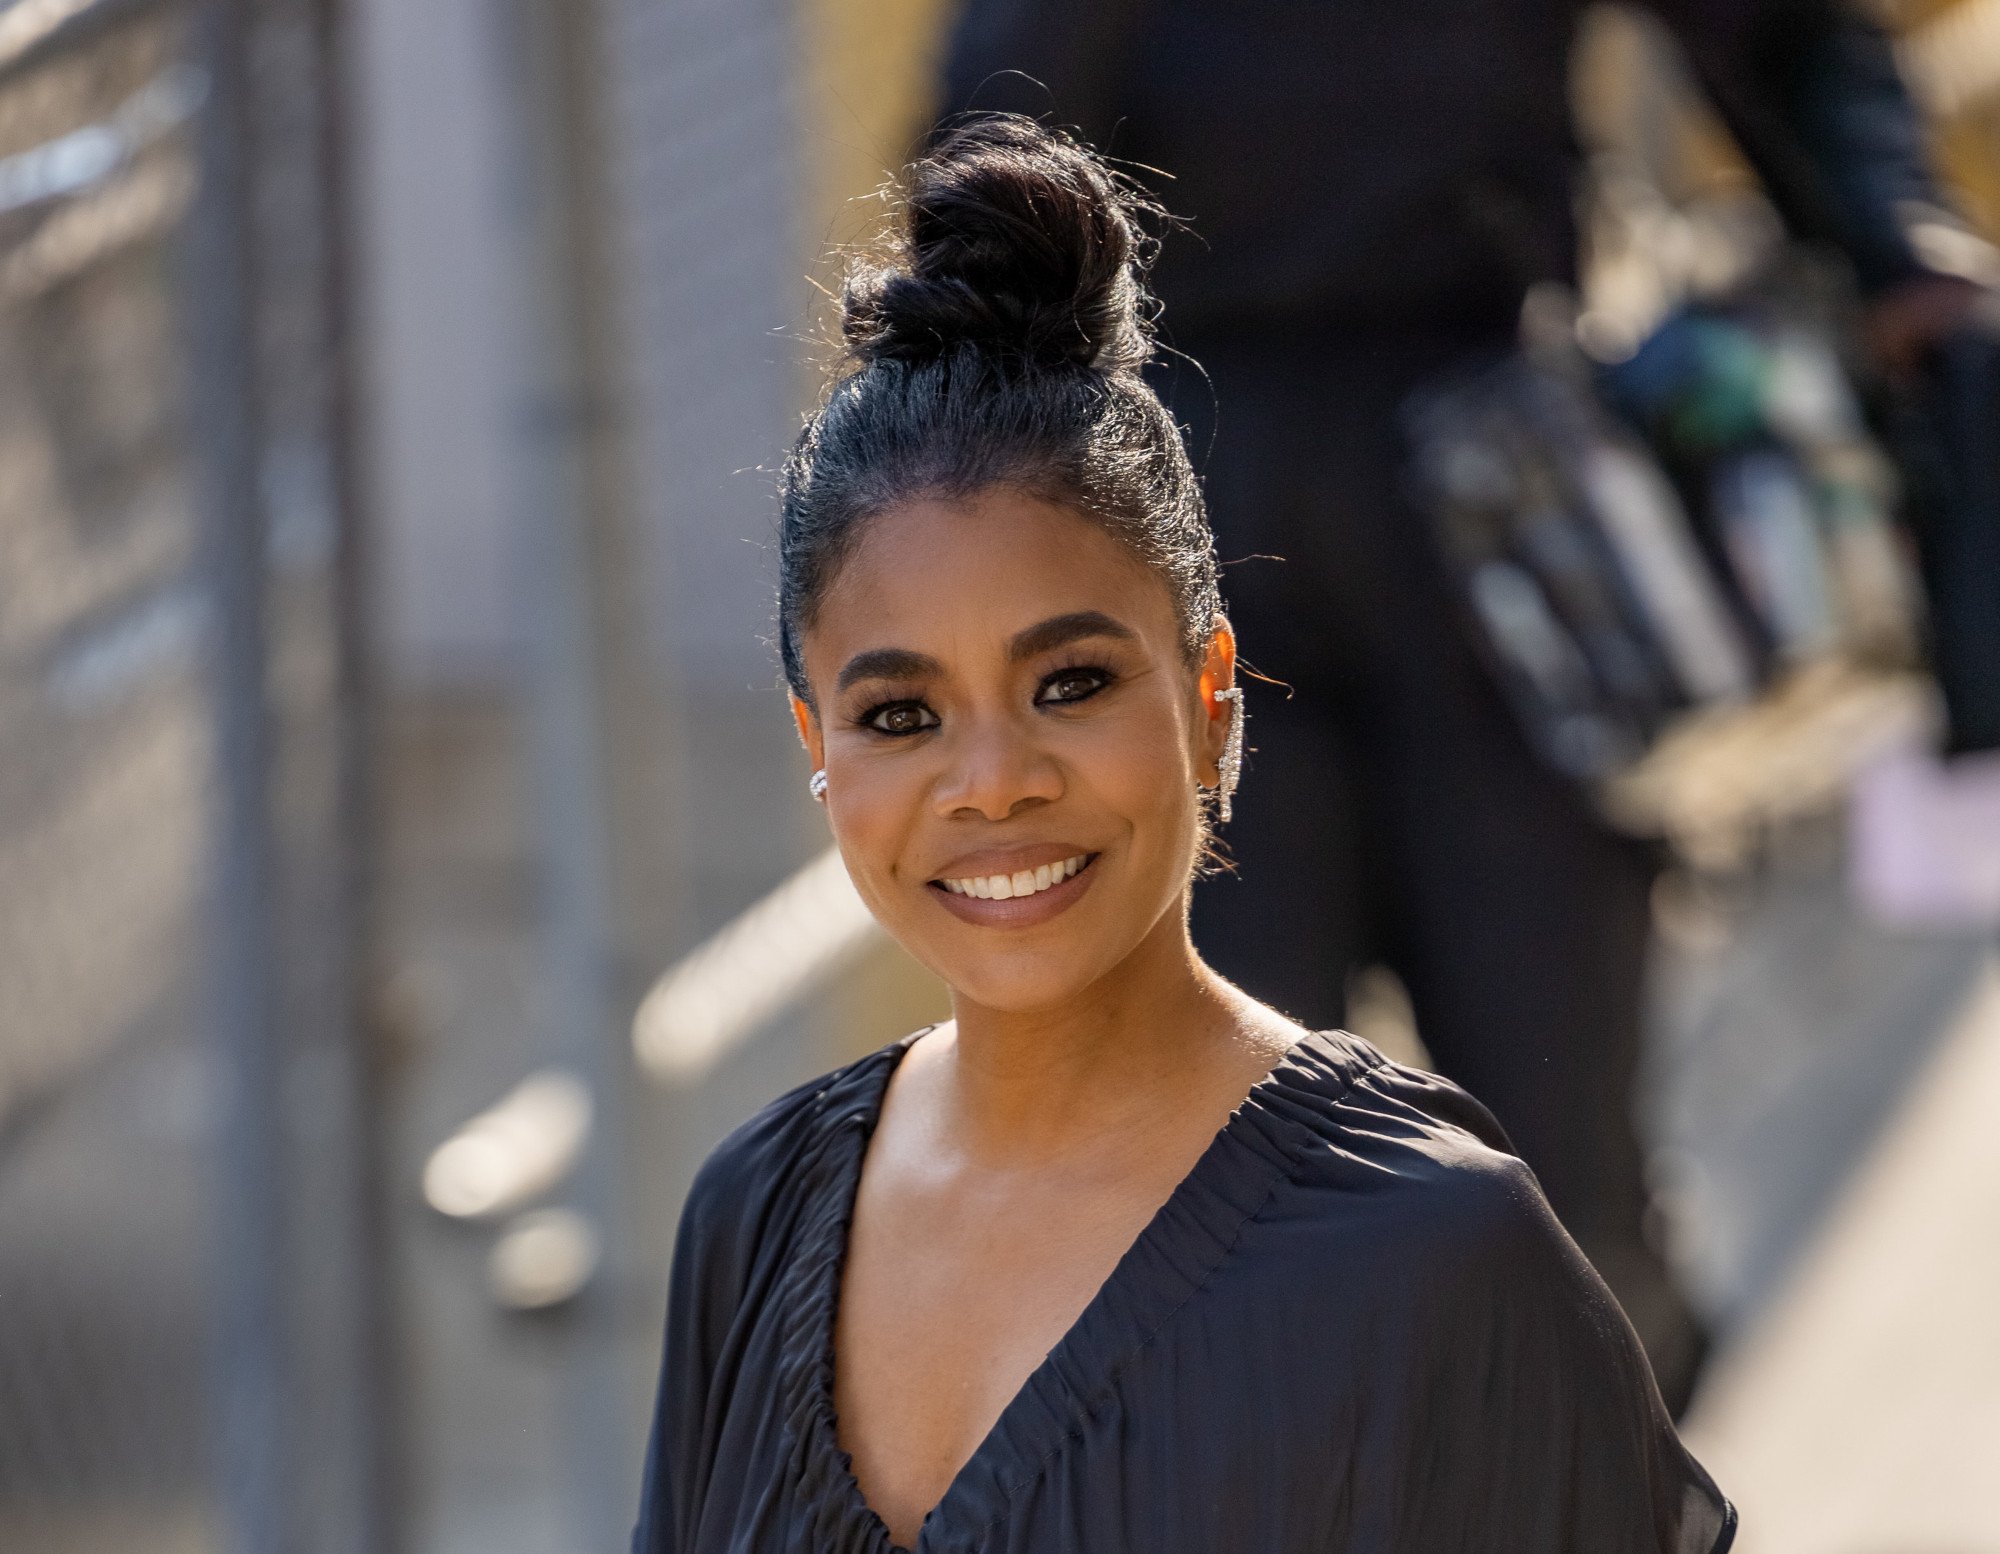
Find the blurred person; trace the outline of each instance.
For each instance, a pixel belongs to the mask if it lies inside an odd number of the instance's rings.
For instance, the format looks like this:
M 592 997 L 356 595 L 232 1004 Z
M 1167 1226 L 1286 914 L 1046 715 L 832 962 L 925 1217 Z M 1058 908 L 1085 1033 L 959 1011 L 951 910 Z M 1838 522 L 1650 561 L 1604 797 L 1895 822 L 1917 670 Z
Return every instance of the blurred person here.
M 1626 1304 L 1678 1412 L 1706 1344 L 1645 1229 L 1647 1194 L 1632 1108 L 1655 851 L 1600 825 L 1583 794 L 1537 761 L 1477 655 L 1404 483 L 1397 411 L 1412 387 L 1456 360 L 1510 343 L 1531 286 L 1575 278 L 1577 171 L 1566 79 L 1579 4 L 1486 0 L 1362 7 L 1293 0 L 969 0 L 947 61 L 945 108 L 1016 109 L 1072 126 L 1107 151 L 1171 178 L 1166 198 L 1196 237 L 1169 245 L 1157 272 L 1165 338 L 1207 370 L 1171 365 L 1160 381 L 1197 448 L 1224 559 L 1234 610 L 1258 666 L 1289 688 L 1256 697 L 1255 785 L 1228 840 L 1236 867 L 1196 891 L 1194 939 L 1220 972 L 1309 1025 L 1340 1023 L 1351 973 L 1386 963 L 1406 985 L 1417 1028 L 1438 1066 L 1490 1104 L 1563 1220 Z M 1831 0 L 1662 0 L 1653 8 L 1671 27 L 1796 230 L 1844 246 L 1871 304 L 1872 335 L 1889 366 L 1903 371 L 1968 311 L 1975 288 L 1924 268 L 1903 229 L 1911 214 L 1941 203 L 1923 162 L 1920 127 L 1881 33 Z
M 1484 1108 L 1450 1082 L 1393 1064 L 1351 1035 L 1310 1033 L 1210 971 L 1188 937 L 1190 883 L 1236 786 L 1243 718 L 1211 534 L 1181 434 L 1149 385 L 1143 198 L 1071 140 L 1011 115 L 964 126 L 911 171 L 903 242 L 886 265 L 856 273 L 844 299 L 850 365 L 803 431 L 785 473 L 779 643 L 795 718 L 848 873 L 883 926 L 950 986 L 954 1018 L 779 1098 L 722 1144 L 700 1172 L 683 1214 L 635 1553 L 1301 1554 L 1478 1547 L 1494 1554 L 1694 1554 L 1727 1546 L 1734 1513 L 1674 1435 L 1636 1338 Z

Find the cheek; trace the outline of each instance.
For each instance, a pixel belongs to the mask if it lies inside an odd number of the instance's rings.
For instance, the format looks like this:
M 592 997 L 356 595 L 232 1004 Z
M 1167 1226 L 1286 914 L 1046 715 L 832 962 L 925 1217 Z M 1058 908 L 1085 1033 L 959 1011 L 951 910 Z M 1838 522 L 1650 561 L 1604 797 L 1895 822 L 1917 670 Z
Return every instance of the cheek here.
M 879 916 L 895 912 L 892 882 L 916 826 L 921 823 L 929 774 L 923 763 L 909 760 L 871 760 L 865 758 L 842 760 L 838 786 L 828 788 L 828 818 L 854 884 Z
M 1077 765 L 1086 771 L 1091 787 L 1108 807 L 1130 818 L 1152 844 L 1147 850 L 1177 855 L 1190 842 L 1197 823 L 1195 764 L 1186 727 L 1173 706 L 1157 703 L 1134 711 L 1134 716 L 1111 721 L 1092 735 L 1087 750 L 1079 751 Z
M 1144 726 L 1118 730 L 1092 753 L 1094 785 L 1107 796 L 1115 796 L 1119 808 L 1130 813 L 1156 815 L 1173 811 L 1185 796 L 1181 779 L 1189 763 L 1176 727 L 1156 717 Z

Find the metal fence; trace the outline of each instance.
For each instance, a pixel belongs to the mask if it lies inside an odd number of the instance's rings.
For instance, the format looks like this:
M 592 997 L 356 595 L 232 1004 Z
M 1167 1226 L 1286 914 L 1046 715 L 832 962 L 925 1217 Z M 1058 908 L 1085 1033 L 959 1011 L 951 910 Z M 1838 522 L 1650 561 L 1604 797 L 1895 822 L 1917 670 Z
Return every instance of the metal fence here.
M 387 1541 L 379 1260 L 372 1250 L 366 1059 L 355 993 L 362 942 L 360 728 L 344 449 L 332 122 L 332 8 L 315 0 L 219 0 L 203 5 L 107 0 L 20 0 L 0 13 L 0 1548 L 29 1550 L 380 1549 Z

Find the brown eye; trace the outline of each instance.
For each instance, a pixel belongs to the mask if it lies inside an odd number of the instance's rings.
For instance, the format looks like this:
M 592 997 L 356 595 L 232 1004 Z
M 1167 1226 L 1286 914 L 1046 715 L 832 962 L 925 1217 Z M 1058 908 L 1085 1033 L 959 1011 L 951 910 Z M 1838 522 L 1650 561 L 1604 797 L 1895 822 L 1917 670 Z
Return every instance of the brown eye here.
M 1039 704 L 1063 704 L 1081 701 L 1101 690 L 1109 683 L 1110 677 L 1106 671 L 1094 668 L 1079 668 L 1060 671 L 1050 676 L 1043 682 L 1036 699 Z
M 939 724 L 935 714 L 920 702 L 904 701 L 883 704 L 865 713 L 859 721 L 864 725 L 879 732 L 892 735 L 905 735 L 917 733 Z

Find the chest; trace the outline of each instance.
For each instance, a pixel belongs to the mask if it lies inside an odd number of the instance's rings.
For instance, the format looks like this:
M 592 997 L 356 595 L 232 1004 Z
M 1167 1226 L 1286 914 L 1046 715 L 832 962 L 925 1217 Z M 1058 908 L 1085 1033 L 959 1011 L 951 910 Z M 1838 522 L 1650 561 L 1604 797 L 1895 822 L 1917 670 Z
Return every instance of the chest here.
M 967 1214 L 982 1236 L 940 1235 L 896 1262 L 875 1262 L 861 1249 L 870 1230 L 858 1219 L 841 1279 L 820 1286 L 813 1257 L 745 1331 L 713 1455 L 697 1472 L 695 1554 L 1090 1554 L 1124 1549 L 1159 1554 L 1323 1554 L 1351 1548 L 1343 1539 L 1356 1477 L 1394 1486 L 1402 1473 L 1366 1468 L 1344 1428 L 1360 1423 L 1359 1402 L 1373 1392 L 1348 1374 L 1360 1335 L 1380 1328 L 1344 1315 L 1340 1294 L 1352 1284 L 1299 1270 L 1282 1226 L 1238 1225 L 1234 1212 L 1205 1196 L 1143 1229 L 1130 1252 L 1099 1241 L 1098 1258 L 1113 1265 L 1102 1288 L 1084 1289 L 1083 1263 L 1041 1244 L 1066 1217 L 1021 1209 L 1018 1224 L 1036 1231 L 1009 1256 L 987 1257 L 978 1242 L 1003 1239 L 1006 1215 Z M 837 1333 L 834 1367 L 797 1366 L 823 1332 Z M 801 1327 L 798 1314 L 824 1310 L 829 1328 Z M 1080 1309 L 1058 1332 L 1059 1303 Z
M 1110 1182 L 1059 1176 L 1043 1180 L 967 1182 L 926 1189 L 890 1182 L 864 1187 L 857 1202 L 837 1311 L 835 1392 L 841 1439 L 868 1499 L 904 1546 L 1022 1386 L 1078 1319 L 1172 1187 L 1145 1179 Z

